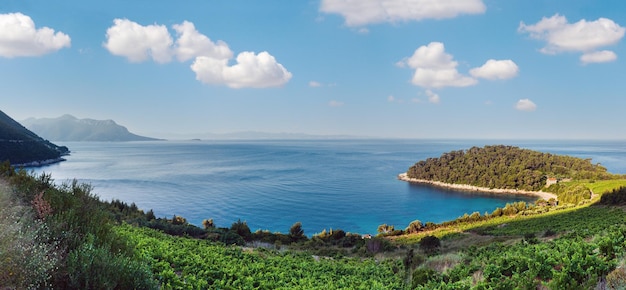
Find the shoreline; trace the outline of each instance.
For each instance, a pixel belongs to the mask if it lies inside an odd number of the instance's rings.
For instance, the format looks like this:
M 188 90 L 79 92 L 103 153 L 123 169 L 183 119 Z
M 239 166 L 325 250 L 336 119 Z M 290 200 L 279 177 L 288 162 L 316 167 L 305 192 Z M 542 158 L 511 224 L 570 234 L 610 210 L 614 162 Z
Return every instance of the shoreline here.
M 404 181 L 411 183 L 427 184 L 428 185 L 445 188 L 456 190 L 478 192 L 488 193 L 503 194 L 529 195 L 534 196 L 547 201 L 551 198 L 558 200 L 556 195 L 552 193 L 540 191 L 531 191 L 512 189 L 500 189 L 481 187 L 464 184 L 453 184 L 437 181 L 409 178 L 407 173 L 403 173 L 398 175 L 398 179 Z
M 61 162 L 66 161 L 66 159 L 61 157 L 58 157 L 58 158 L 43 160 L 29 162 L 25 163 L 17 164 L 10 164 L 15 168 L 21 168 L 19 167 L 25 168 L 40 167 L 57 163 Z

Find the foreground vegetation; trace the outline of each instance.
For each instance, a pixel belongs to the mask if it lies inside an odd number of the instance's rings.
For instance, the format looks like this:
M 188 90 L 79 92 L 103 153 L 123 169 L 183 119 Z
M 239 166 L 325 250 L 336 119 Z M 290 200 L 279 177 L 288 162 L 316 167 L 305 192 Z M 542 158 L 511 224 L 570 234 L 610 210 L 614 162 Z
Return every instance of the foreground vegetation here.
M 206 219 L 201 228 L 190 224 L 182 217 L 157 218 L 152 211 L 144 212 L 135 205 L 119 201 L 103 202 L 93 195 L 89 186 L 75 182 L 55 186 L 48 175 L 33 176 L 24 171 L 15 171 L 6 163 L 0 166 L 0 262 L 0 286 L 10 289 L 335 289 L 538 289 L 618 289 L 626 287 L 626 213 L 622 208 L 626 203 L 626 179 L 574 181 L 561 183 L 565 198 L 570 188 L 584 186 L 595 195 L 576 204 L 557 204 L 541 200 L 534 204 L 514 203 L 490 213 L 471 213 L 441 224 L 414 222 L 403 231 L 384 224 L 378 237 L 366 238 L 339 230 L 327 231 L 311 236 L 305 235 L 302 224 L 296 222 L 287 233 L 251 232 L 245 221 L 236 221 L 229 227 L 219 227 Z

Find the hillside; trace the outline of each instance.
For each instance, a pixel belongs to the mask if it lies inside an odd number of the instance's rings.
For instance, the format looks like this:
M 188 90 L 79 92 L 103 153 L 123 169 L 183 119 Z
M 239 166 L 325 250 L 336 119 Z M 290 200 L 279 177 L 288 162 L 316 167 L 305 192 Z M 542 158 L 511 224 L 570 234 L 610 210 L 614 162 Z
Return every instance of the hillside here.
M 443 182 L 453 184 L 466 184 L 480 187 L 506 189 L 515 189 L 537 191 L 545 187 L 547 178 L 580 179 L 609 179 L 612 175 L 608 173 L 606 169 L 598 164 L 592 164 L 591 160 L 534 151 L 511 146 L 495 145 L 496 146 L 474 147 L 467 150 L 454 151 L 442 154 L 439 158 L 430 158 L 418 162 L 408 169 L 407 174 L 410 178 Z
M 4 161 L 9 160 L 12 165 L 21 164 L 38 165 L 42 163 L 48 163 L 62 161 L 61 156 L 69 152 L 68 148 L 64 146 L 58 146 L 40 137 L 36 134 L 30 131 L 0 110 L 0 161 Z
M 159 139 L 141 136 L 129 132 L 127 128 L 118 124 L 112 120 L 79 119 L 70 115 L 64 115 L 57 118 L 30 118 L 21 122 L 30 130 L 49 140 L 62 141 L 153 141 Z

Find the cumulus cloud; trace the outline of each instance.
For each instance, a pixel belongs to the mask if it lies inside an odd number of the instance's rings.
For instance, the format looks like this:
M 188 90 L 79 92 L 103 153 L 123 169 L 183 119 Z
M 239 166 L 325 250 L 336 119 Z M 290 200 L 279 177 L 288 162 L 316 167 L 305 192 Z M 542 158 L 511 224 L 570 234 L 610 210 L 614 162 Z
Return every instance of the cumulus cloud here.
M 526 111 L 530 112 L 531 111 L 535 111 L 537 107 L 535 103 L 528 99 L 520 99 L 516 104 L 516 109 L 522 111 Z
M 485 12 L 486 8 L 482 0 L 465 0 L 461 1 L 455 0 L 322 0 L 320 8 L 321 12 L 332 14 L 339 14 L 345 18 L 345 25 L 352 27 L 370 24 L 388 22 L 394 23 L 396 22 L 417 21 L 425 19 L 438 19 L 453 18 L 462 14 L 480 14 Z
M 151 58 L 156 62 L 163 63 L 171 61 L 173 40 L 167 29 L 164 25 L 153 25 L 143 26 L 127 19 L 115 19 L 113 26 L 107 29 L 106 36 L 107 40 L 103 46 L 112 54 L 125 57 L 132 62 L 141 62 Z
M 229 59 L 233 57 L 233 53 L 225 42 L 221 41 L 215 43 L 206 36 L 197 31 L 194 24 L 185 20 L 182 24 L 177 24 L 173 25 L 173 28 L 176 32 L 178 37 L 176 41 L 175 53 L 179 61 L 185 61 L 200 56 L 204 56 L 219 59 Z
M 458 63 L 453 60 L 453 56 L 445 52 L 444 44 L 439 42 L 432 42 L 429 44 L 418 48 L 410 58 L 404 60 L 403 63 L 409 67 L 415 69 L 414 75 L 411 82 L 415 85 L 427 88 L 460 87 L 470 86 L 477 83 L 476 79 L 460 74 L 457 70 Z
M 233 88 L 242 88 L 246 87 L 261 88 L 280 86 L 289 81 L 292 76 L 274 57 L 265 51 L 257 54 L 247 51 L 238 54 L 233 65 L 229 64 L 234 55 L 226 43 L 222 41 L 213 42 L 210 38 L 197 31 L 193 23 L 186 21 L 172 26 L 177 38 L 175 43 L 166 26 L 157 24 L 144 26 L 126 19 L 115 19 L 113 26 L 107 29 L 105 47 L 112 54 L 125 57 L 132 62 L 141 62 L 150 59 L 160 63 L 170 62 L 174 57 L 179 61 L 183 62 L 194 59 L 190 67 L 196 74 L 196 79 L 206 84 L 223 85 Z
M 489 59 L 483 66 L 469 70 L 471 75 L 476 78 L 481 78 L 490 80 L 503 79 L 509 79 L 514 77 L 518 75 L 519 70 L 518 66 L 511 60 L 499 60 Z
M 523 22 L 519 24 L 518 31 L 524 33 L 529 33 L 532 38 L 546 41 L 547 45 L 539 51 L 546 54 L 555 54 L 563 52 L 574 52 L 593 53 L 599 48 L 615 44 L 622 39 L 626 31 L 625 27 L 622 27 L 610 19 L 604 18 L 600 18 L 594 21 L 581 20 L 575 23 L 569 23 L 566 17 L 556 14 L 549 18 L 544 18 L 535 24 L 527 25 Z M 599 58 L 607 62 L 606 54 L 604 52 L 604 58 Z
M 611 62 L 616 60 L 617 59 L 617 55 L 612 51 L 606 50 L 602 50 L 604 51 L 599 51 L 586 53 L 582 55 L 581 55 L 580 59 L 583 64 Z
M 393 95 L 389 95 L 387 98 L 388 103 L 389 102 L 393 102 L 397 100 L 396 99 Z
M 204 56 L 198 56 L 190 68 L 196 73 L 196 79 L 204 83 L 211 84 L 224 84 L 232 88 L 241 88 L 245 87 L 262 88 L 280 86 L 284 84 L 290 80 L 292 76 L 281 64 L 276 61 L 274 57 L 267 52 L 263 52 L 256 54 L 253 52 L 241 52 L 236 59 L 237 63 L 231 66 L 228 65 L 228 60 L 222 58 L 222 60 Z
M 59 50 L 65 47 L 70 47 L 71 41 L 69 36 L 61 32 L 56 32 L 52 29 L 47 27 L 36 28 L 34 21 L 28 16 L 21 13 L 11 13 L 7 14 L 0 14 L 0 56 L 9 58 L 39 56 Z
M 426 92 L 425 93 L 428 98 L 428 101 L 431 103 L 436 104 L 440 102 L 440 98 L 438 94 L 435 93 L 430 90 L 426 90 Z

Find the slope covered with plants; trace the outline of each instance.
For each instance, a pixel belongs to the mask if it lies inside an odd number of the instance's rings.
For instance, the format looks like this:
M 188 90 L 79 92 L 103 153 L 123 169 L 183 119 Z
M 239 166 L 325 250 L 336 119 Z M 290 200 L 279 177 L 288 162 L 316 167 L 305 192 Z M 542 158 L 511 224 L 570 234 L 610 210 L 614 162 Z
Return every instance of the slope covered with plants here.
M 62 155 L 69 153 L 68 148 L 64 146 L 58 146 L 38 136 L 34 133 L 30 131 L 0 110 L 0 162 L 8 160 L 12 164 L 22 164 L 52 160 L 60 160 Z
M 441 182 L 453 184 L 466 184 L 480 187 L 504 189 L 514 189 L 536 191 L 544 187 L 548 178 L 591 179 L 608 179 L 612 177 L 605 168 L 598 164 L 592 164 L 591 160 L 540 152 L 512 146 L 495 145 L 482 147 L 473 147 L 467 150 L 452 151 L 443 154 L 438 158 L 429 158 L 416 163 L 408 169 L 407 174 L 409 178 Z

